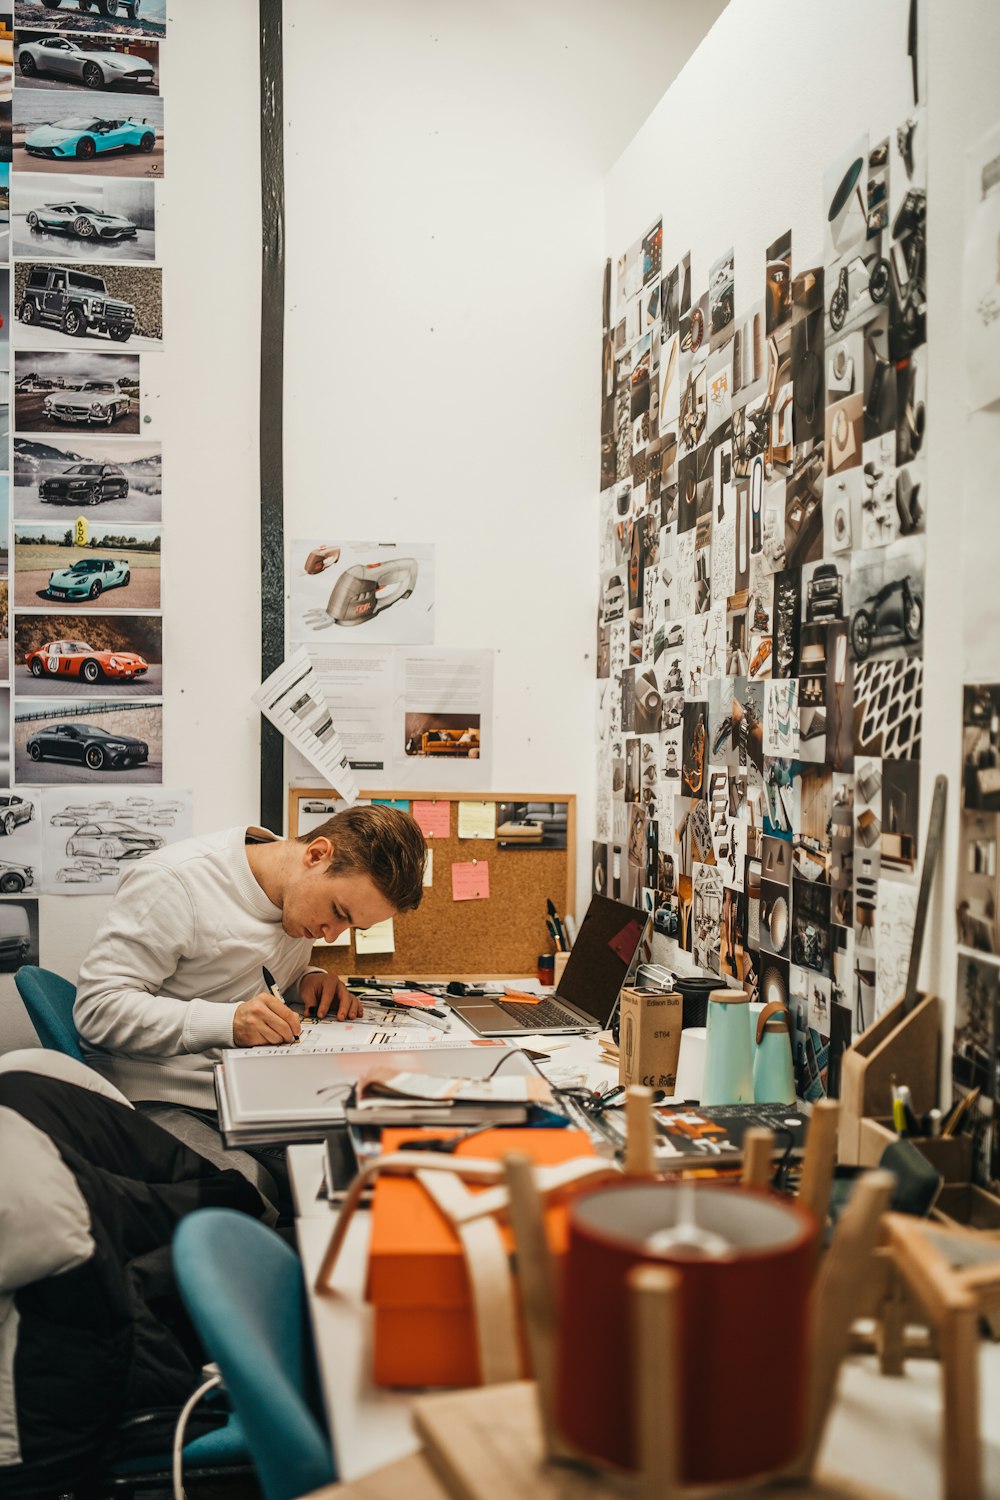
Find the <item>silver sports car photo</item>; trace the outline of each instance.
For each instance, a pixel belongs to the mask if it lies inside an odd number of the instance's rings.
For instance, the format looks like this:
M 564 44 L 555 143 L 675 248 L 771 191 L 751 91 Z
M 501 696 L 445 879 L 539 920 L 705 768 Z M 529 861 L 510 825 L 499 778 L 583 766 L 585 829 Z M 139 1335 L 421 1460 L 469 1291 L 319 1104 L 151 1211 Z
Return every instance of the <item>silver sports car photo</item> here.
M 19 45 L 17 53 L 17 67 L 22 77 L 28 81 L 41 74 L 92 89 L 108 89 L 121 84 L 149 88 L 154 85 L 154 70 L 147 58 L 118 51 L 111 48 L 104 50 L 91 50 L 66 37 L 57 35 Z
M 137 226 L 124 216 L 102 212 L 91 206 L 74 202 L 59 202 L 42 205 L 29 211 L 26 217 L 27 224 L 33 231 L 64 232 L 83 239 L 97 239 L 107 241 L 116 241 L 137 236 Z

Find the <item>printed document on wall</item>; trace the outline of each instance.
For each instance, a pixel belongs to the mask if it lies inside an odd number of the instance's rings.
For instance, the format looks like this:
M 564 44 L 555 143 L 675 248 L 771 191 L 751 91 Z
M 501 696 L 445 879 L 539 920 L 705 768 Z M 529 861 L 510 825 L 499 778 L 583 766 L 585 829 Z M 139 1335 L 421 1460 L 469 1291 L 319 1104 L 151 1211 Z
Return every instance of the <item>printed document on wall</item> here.
M 493 652 L 487 651 L 438 650 L 420 652 L 415 650 L 398 652 L 394 728 L 398 785 L 416 789 L 440 787 L 457 790 L 487 788 L 491 783 L 492 743 Z
M 392 786 L 393 766 L 392 702 L 394 687 L 394 655 L 391 647 L 356 645 L 330 641 L 310 648 L 308 654 L 321 692 L 356 780 L 367 789 Z M 293 751 L 287 762 L 293 783 L 306 784 L 315 776 L 304 759 Z
M 963 285 L 963 303 L 968 407 L 974 410 L 1000 399 L 1000 124 L 983 136 L 967 153 L 966 175 L 965 246 Z
M 289 639 L 310 646 L 349 639 L 360 644 L 430 644 L 434 638 L 434 548 L 432 544 L 308 540 L 291 542 Z
M 287 743 L 300 752 L 349 803 L 356 799 L 358 787 L 318 677 L 305 650 L 301 649 L 279 666 L 252 696 L 262 713 L 283 735 Z

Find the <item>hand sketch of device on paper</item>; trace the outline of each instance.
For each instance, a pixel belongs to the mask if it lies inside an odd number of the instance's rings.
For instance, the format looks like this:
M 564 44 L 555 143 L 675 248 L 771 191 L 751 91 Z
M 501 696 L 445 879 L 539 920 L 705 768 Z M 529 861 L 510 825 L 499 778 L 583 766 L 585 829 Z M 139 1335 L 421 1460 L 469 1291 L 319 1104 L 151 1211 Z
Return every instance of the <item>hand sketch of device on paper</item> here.
M 418 577 L 418 561 L 412 558 L 394 558 L 383 562 L 352 565 L 339 576 L 332 590 L 325 610 L 313 609 L 304 612 L 303 621 L 314 630 L 325 629 L 332 625 L 347 627 L 363 625 L 394 604 L 412 595 Z

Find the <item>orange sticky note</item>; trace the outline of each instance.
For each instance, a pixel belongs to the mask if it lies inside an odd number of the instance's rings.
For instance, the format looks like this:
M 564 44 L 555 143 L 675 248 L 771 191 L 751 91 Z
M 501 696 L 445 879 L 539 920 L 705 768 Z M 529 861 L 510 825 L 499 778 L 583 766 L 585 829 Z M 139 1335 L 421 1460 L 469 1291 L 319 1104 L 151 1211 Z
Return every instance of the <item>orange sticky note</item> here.
M 451 867 L 453 900 L 475 900 L 488 899 L 490 894 L 489 881 L 489 865 L 487 861 L 474 861 L 461 863 L 453 863 Z
M 412 804 L 412 815 L 425 837 L 447 838 L 450 833 L 450 802 L 446 800 L 436 801 L 414 800 Z

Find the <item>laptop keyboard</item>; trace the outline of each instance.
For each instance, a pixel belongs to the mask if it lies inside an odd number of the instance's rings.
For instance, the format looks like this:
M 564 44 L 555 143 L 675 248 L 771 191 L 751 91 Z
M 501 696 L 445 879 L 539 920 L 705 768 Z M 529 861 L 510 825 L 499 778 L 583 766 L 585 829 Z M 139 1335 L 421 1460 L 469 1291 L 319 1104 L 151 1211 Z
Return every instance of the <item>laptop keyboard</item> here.
M 582 1024 L 575 1016 L 550 1000 L 543 1000 L 537 1003 L 523 1003 L 505 999 L 497 1003 L 505 1013 L 520 1024 L 533 1031 L 553 1026 L 564 1027 Z

